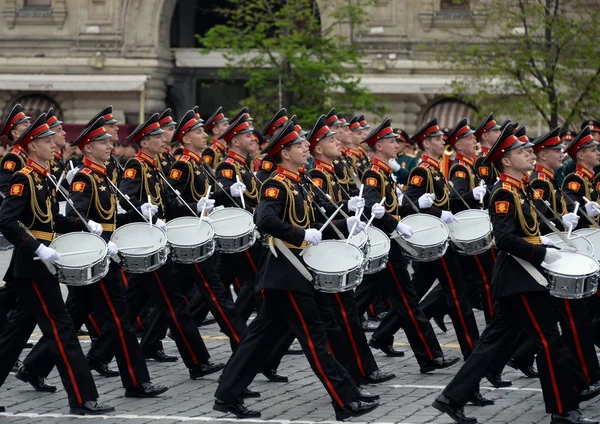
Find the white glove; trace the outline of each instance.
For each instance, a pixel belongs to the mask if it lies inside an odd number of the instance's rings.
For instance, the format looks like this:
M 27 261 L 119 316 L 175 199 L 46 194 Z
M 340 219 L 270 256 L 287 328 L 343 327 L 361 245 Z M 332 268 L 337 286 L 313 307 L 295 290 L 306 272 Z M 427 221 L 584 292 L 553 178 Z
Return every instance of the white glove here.
M 197 213 L 201 213 L 204 208 L 205 213 L 210 213 L 213 209 L 214 208 L 215 200 L 213 199 L 207 199 L 205 196 L 198 201 L 197 206 Z
M 151 210 L 151 213 L 153 217 L 158 211 L 158 206 L 150 204 L 151 203 L 145 203 L 141 205 L 140 209 L 142 214 L 146 217 L 149 215 L 149 210 Z
M 89 232 L 95 235 L 99 236 L 102 234 L 103 230 L 102 226 L 92 220 L 90 220 L 86 223 L 88 224 Z
M 352 197 L 348 200 L 348 210 L 352 212 L 354 212 L 360 209 L 364 208 L 365 203 L 365 199 L 361 197 L 356 196 Z
M 320 243 L 322 239 L 322 235 L 321 232 L 316 229 L 310 228 L 305 230 L 305 232 L 304 241 L 305 241 L 313 245 L 316 245 Z
M 68 171 L 65 177 L 69 185 L 71 184 L 76 174 L 78 173 L 79 169 L 77 168 L 73 168 L 73 169 Z
M 418 205 L 420 209 L 426 209 L 432 207 L 433 203 L 435 199 L 435 195 L 431 193 L 426 193 L 421 196 L 418 200 Z
M 473 198 L 474 196 L 475 200 L 480 201 L 485 197 L 487 191 L 486 187 L 480 186 L 478 186 L 473 189 Z
M 397 226 L 396 230 L 407 238 L 410 238 L 414 233 L 412 228 L 408 225 L 401 222 L 399 222 Z
M 374 215 L 375 219 L 379 219 L 383 217 L 385 213 L 385 208 L 381 205 L 378 203 L 377 203 L 373 205 L 371 209 L 371 214 Z
M 542 245 L 547 246 L 554 246 L 554 242 L 549 238 L 545 236 L 542 236 L 540 237 Z
M 561 257 L 560 253 L 554 249 L 547 249 L 546 252 L 543 262 L 547 263 L 545 264 L 550 264 L 555 262 L 559 260 Z
M 396 192 L 397 197 L 400 199 L 403 195 L 404 194 L 402 190 L 399 186 L 396 186 L 395 190 Z
M 398 164 L 398 163 L 395 159 L 391 159 L 389 163 L 391 168 L 392 168 L 393 172 L 398 172 L 401 168 L 400 164 Z
M 157 219 L 155 223 L 153 225 L 158 228 L 162 230 L 165 233 L 167 233 L 167 225 L 162 220 L 158 219 Z
M 360 221 L 360 219 L 354 216 L 350 217 L 346 219 L 347 228 L 349 232 L 353 230 L 351 229 L 354 227 L 354 231 L 349 235 L 355 235 L 365 230 L 366 223 Z M 355 222 L 356 224 L 355 228 L 354 226 Z
M 562 216 L 562 221 L 565 227 L 569 228 L 571 225 L 574 229 L 577 225 L 579 220 L 579 216 L 574 213 L 568 213 Z
M 109 241 L 107 245 L 108 254 L 110 257 L 117 256 L 118 254 L 118 248 L 116 244 L 114 242 L 110 241 Z
M 246 189 L 246 187 L 243 183 L 235 182 L 230 188 L 230 193 L 232 197 L 242 197 L 242 196 Z
M 600 205 L 596 202 L 587 202 L 585 205 L 586 212 L 590 217 L 594 217 L 600 214 Z
M 442 211 L 441 217 L 440 218 L 447 224 L 453 223 L 454 222 L 458 222 L 458 221 L 454 215 L 453 216 L 452 212 L 446 211 Z
M 57 251 L 42 244 L 40 244 L 40 246 L 36 249 L 35 253 L 42 261 L 47 262 L 52 262 L 56 261 L 60 259 L 60 255 Z

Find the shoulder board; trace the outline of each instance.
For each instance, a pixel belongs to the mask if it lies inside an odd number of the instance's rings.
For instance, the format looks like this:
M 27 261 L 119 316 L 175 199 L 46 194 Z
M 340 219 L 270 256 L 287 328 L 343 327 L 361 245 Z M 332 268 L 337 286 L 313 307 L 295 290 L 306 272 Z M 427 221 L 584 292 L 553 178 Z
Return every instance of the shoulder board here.
M 18 171 L 18 173 L 25 175 L 27 175 L 33 171 L 33 168 L 27 166 Z
M 17 149 L 12 149 L 10 153 L 11 153 L 18 156 L 22 156 L 23 154 L 23 152 L 21 150 Z
M 87 167 L 83 169 L 79 172 L 85 175 L 88 175 L 92 173 L 93 172 L 89 167 L 88 169 Z
M 431 165 L 430 164 L 425 162 L 421 162 L 419 165 L 419 167 L 423 168 L 427 168 Z
M 136 157 L 133 159 L 141 164 L 145 163 L 144 162 L 143 159 L 139 157 Z
M 547 178 L 546 174 L 545 174 L 541 172 L 539 173 L 538 174 L 538 178 L 536 179 L 543 180 L 547 180 Z
M 505 190 L 512 191 L 512 186 L 508 183 L 504 183 L 503 181 L 501 188 Z
M 466 163 L 464 161 L 460 160 L 458 162 L 457 160 L 457 165 L 464 166 L 466 166 Z
M 229 157 L 225 160 L 225 163 L 234 164 L 235 162 L 235 160 L 233 158 Z
M 371 170 L 375 172 L 378 172 L 380 168 L 378 166 L 374 165 L 372 165 Z
M 180 155 L 179 161 L 184 162 L 188 162 L 191 158 L 190 156 L 186 155 L 182 155 L 181 157 Z
M 286 177 L 282 174 L 278 174 L 273 177 L 273 179 L 276 181 L 282 181 L 286 179 Z
M 580 171 L 576 171 L 575 170 L 574 175 L 578 177 L 583 178 L 584 174 Z
M 209 149 L 214 152 L 218 149 L 216 145 L 217 144 L 214 144 L 210 146 Z

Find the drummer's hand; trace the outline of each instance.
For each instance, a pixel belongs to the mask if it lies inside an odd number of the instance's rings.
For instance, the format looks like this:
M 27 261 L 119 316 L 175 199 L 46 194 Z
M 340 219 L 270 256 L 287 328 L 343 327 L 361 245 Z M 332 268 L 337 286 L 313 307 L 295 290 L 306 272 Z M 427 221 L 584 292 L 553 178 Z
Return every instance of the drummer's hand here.
M 364 208 L 365 203 L 365 199 L 361 197 L 356 196 L 352 197 L 348 200 L 348 210 L 352 212 L 354 212 L 362 208 Z
M 316 245 L 320 243 L 322 239 L 322 235 L 321 232 L 316 229 L 310 228 L 305 230 L 305 232 L 304 241 L 305 241 L 313 245 Z
M 246 190 L 246 186 L 239 182 L 235 182 L 230 188 L 230 193 L 232 197 L 242 197 L 243 194 Z
M 206 221 L 207 223 L 211 224 L 213 223 L 212 219 L 207 216 L 202 216 L 200 217 L 202 221 Z
M 56 261 L 60 259 L 60 254 L 55 250 L 42 244 L 40 244 L 40 246 L 36 249 L 35 253 L 42 261 L 47 262 L 52 262 Z
M 435 195 L 431 193 L 426 193 L 419 197 L 418 201 L 418 205 L 420 209 L 424 209 L 431 208 L 435 199 Z
M 397 226 L 396 230 L 407 238 L 410 238 L 414 233 L 412 228 L 408 225 L 401 222 L 399 222 Z
M 397 172 L 401 170 L 401 167 L 395 159 L 391 159 L 389 162 L 391 169 L 392 167 L 393 172 Z
M 215 200 L 213 199 L 207 199 L 205 196 L 198 201 L 197 206 L 197 213 L 202 213 L 202 212 L 204 208 L 204 212 L 209 213 L 213 210 L 215 202 Z
M 102 226 L 94 221 L 92 220 L 90 220 L 86 223 L 88 224 L 89 232 L 95 235 L 99 236 L 102 234 L 103 230 Z
M 585 204 L 586 213 L 591 217 L 594 217 L 600 214 L 600 206 L 597 202 L 593 201 L 595 202 L 589 202 Z
M 560 253 L 557 250 L 553 249 L 547 249 L 546 252 L 543 262 L 547 263 L 545 264 L 550 264 L 555 262 L 559 260 L 561 257 Z
M 540 238 L 541 240 L 541 244 L 545 246 L 554 246 L 554 242 L 549 238 L 545 236 L 541 236 Z
M 141 205 L 140 209 L 142 214 L 146 217 L 149 215 L 149 210 L 151 211 L 151 215 L 154 216 L 158 211 L 158 206 L 149 203 L 145 203 Z
M 475 200 L 480 201 L 484 198 L 487 192 L 487 191 L 486 187 L 482 186 L 478 186 L 473 189 L 473 196 Z
M 452 212 L 446 211 L 442 211 L 441 217 L 440 218 L 447 224 L 453 223 L 454 222 L 458 222 L 458 221 L 454 215 L 453 216 Z
M 374 219 L 379 219 L 383 217 L 385 213 L 385 208 L 381 205 L 378 203 L 377 203 L 373 205 L 371 209 L 371 214 L 376 218 Z
M 117 245 L 114 242 L 110 241 L 107 243 L 108 254 L 110 257 L 117 256 L 118 254 L 118 249 Z
M 577 214 L 573 213 L 568 213 L 562 216 L 562 221 L 566 228 L 567 227 L 571 227 L 571 225 L 574 229 L 577 225 L 579 220 L 579 216 Z
M 67 172 L 66 177 L 65 177 L 69 185 L 71 184 L 75 176 L 79 170 L 78 168 L 73 168 Z
M 159 219 L 158 218 L 154 224 L 154 226 L 159 228 L 160 229 L 165 233 L 167 233 L 167 225 L 161 220 Z
M 354 216 L 350 217 L 346 219 L 347 228 L 349 232 L 352 231 L 353 226 L 354 230 L 351 235 L 355 235 L 365 230 L 366 223 L 360 221 L 360 219 Z M 356 222 L 356 226 L 354 227 L 355 224 Z

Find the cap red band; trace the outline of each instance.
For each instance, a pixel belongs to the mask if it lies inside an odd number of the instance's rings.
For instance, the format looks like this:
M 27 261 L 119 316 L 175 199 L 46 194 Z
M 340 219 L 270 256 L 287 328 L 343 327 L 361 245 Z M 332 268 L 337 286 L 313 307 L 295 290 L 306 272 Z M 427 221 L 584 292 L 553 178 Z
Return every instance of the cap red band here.
M 58 121 L 58 118 L 55 116 L 53 116 L 46 120 L 46 124 L 48 124 L 50 126 L 54 124 L 54 123 Z
M 390 127 L 385 127 L 372 137 L 370 139 L 366 140 L 366 143 L 370 146 L 371 146 L 378 141 L 388 134 L 393 133 L 393 129 Z
M 487 131 L 493 127 L 497 124 L 495 120 L 491 120 L 490 122 L 485 125 L 481 131 L 482 133 Z
M 161 127 L 171 122 L 173 122 L 173 120 L 171 116 L 167 116 L 162 119 L 158 121 L 159 126 Z
M 277 120 L 269 127 L 266 135 L 272 135 L 276 128 L 277 128 L 282 125 L 289 120 L 287 116 L 283 116 Z
M 329 125 L 333 124 L 334 122 L 339 120 L 337 116 L 338 115 L 333 115 L 327 119 L 326 124 Z
M 316 133 L 314 137 L 314 141 L 317 142 L 323 138 L 330 130 L 328 126 L 325 125 Z
M 9 124 L 11 128 L 18 120 L 19 120 L 25 117 L 25 116 L 24 112 L 20 112 L 16 114 L 10 122 Z
M 292 132 L 283 138 L 275 145 L 269 150 L 269 154 L 274 156 L 275 155 L 280 152 L 285 145 L 300 137 L 296 131 L 292 131 Z
M 104 115 L 104 120 L 107 121 L 114 119 L 113 115 L 112 113 L 108 113 L 110 114 Z
M 359 122 L 355 122 L 349 125 L 351 126 L 349 127 L 351 131 L 352 131 L 357 128 L 360 127 L 360 123 Z
M 300 133 L 300 132 L 302 129 L 300 125 L 298 124 L 294 126 L 294 130 L 299 133 Z
M 553 137 L 544 141 L 533 146 L 534 151 L 537 152 L 541 151 L 544 147 L 553 147 L 558 145 L 562 143 L 560 137 Z
M 362 127 L 363 125 L 363 127 L 367 125 L 367 121 L 366 120 L 362 120 L 359 122 Z
M 77 146 L 81 148 L 88 144 L 89 142 L 93 141 L 93 139 L 107 133 L 107 132 L 104 127 L 100 127 L 88 134 L 86 138 L 81 140 L 77 144 Z

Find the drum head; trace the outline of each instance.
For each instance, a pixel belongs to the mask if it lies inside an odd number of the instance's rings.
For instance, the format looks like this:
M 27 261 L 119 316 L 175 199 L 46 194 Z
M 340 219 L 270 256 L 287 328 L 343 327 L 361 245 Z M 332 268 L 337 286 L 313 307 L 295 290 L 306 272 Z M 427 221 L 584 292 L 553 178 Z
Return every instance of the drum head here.
M 357 247 L 361 248 L 367 241 L 367 233 L 363 231 L 359 232 L 361 233 L 356 234 L 351 237 L 350 238 L 349 244 L 351 244 Z
M 447 225 L 440 219 L 434 216 L 426 214 L 413 214 L 402 219 L 401 222 L 410 226 L 416 232 L 408 239 L 409 243 L 419 246 L 428 246 L 437 245 L 445 242 L 449 236 L 449 230 Z M 427 230 L 417 231 L 424 228 L 428 228 Z
M 56 250 L 59 254 L 63 255 L 59 260 L 55 262 L 57 265 L 65 267 L 86 267 L 106 257 L 107 253 L 107 244 L 102 238 L 93 234 L 85 232 L 73 232 L 57 237 L 49 246 Z M 85 252 L 92 251 L 87 253 L 67 255 L 72 252 Z
M 236 237 L 247 233 L 254 228 L 253 215 L 249 212 L 240 208 L 224 208 L 226 209 L 216 210 L 209 214 L 210 219 L 214 221 L 212 224 L 214 229 L 214 232 L 217 237 Z
M 337 240 L 325 240 L 315 246 L 308 246 L 302 258 L 307 265 L 314 270 L 326 273 L 345 273 L 356 267 L 361 265 L 364 259 L 363 254 L 359 248 L 351 244 L 346 244 L 345 242 Z
M 213 238 L 214 234 L 214 230 L 211 224 L 206 221 L 199 218 L 190 216 L 191 217 L 183 217 L 170 220 L 167 224 L 168 229 L 167 234 L 167 239 L 169 243 L 179 246 L 193 246 L 202 244 Z
M 583 253 L 588 255 L 594 257 L 594 253 L 595 249 L 592 243 L 587 239 L 583 237 L 578 237 L 571 240 L 577 248 L 580 253 Z M 556 246 L 562 248 L 566 246 L 558 235 L 554 233 L 551 233 L 544 236 L 552 240 Z M 566 238 L 566 232 L 565 235 Z
M 593 256 L 597 259 L 595 260 L 600 260 L 600 232 L 598 229 L 588 228 L 585 228 L 574 231 L 573 234 L 582 236 L 592 244 L 593 248 Z M 573 239 L 573 242 L 575 242 L 579 239 Z
M 454 216 L 460 221 L 448 224 L 451 236 L 458 241 L 465 241 L 476 240 L 484 237 L 492 231 L 491 221 L 488 212 L 473 209 L 460 212 Z
M 390 239 L 384 232 L 377 228 L 370 226 L 367 229 L 367 231 L 371 246 L 370 253 L 370 257 L 376 258 L 384 255 L 389 252 L 391 245 Z
M 166 234 L 161 230 L 154 226 L 150 227 L 148 223 L 131 223 L 118 228 L 111 236 L 111 240 L 116 244 L 119 249 L 126 247 L 129 248 L 119 252 L 123 254 L 133 256 L 144 256 L 155 252 L 165 247 L 167 240 Z M 138 246 L 140 248 L 131 248 Z
M 550 264 L 543 263 L 544 268 L 555 273 L 565 275 L 579 276 L 597 273 L 600 269 L 597 261 L 593 257 L 577 252 L 566 251 L 558 251 L 562 257 L 557 261 Z

